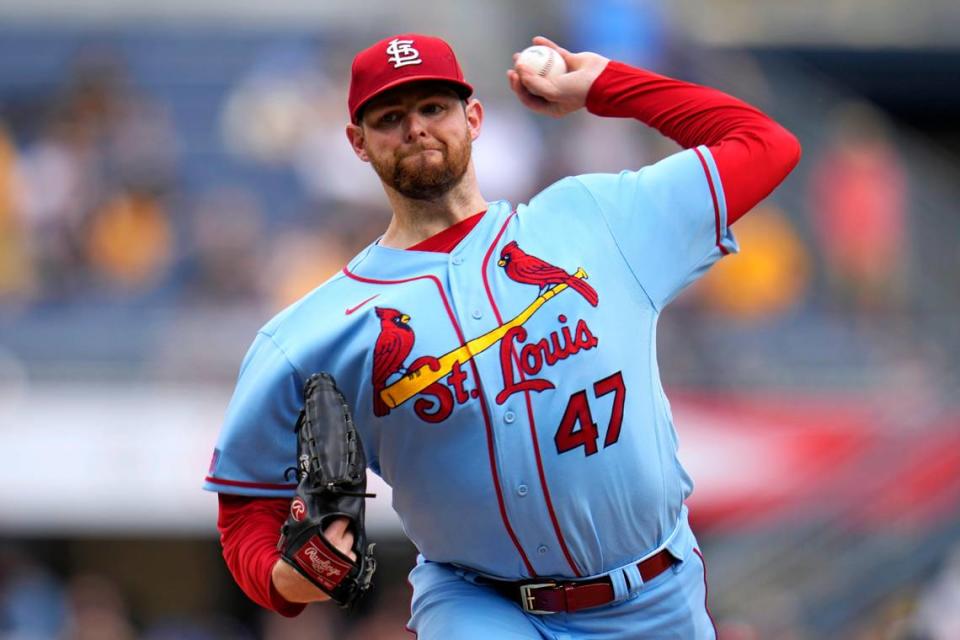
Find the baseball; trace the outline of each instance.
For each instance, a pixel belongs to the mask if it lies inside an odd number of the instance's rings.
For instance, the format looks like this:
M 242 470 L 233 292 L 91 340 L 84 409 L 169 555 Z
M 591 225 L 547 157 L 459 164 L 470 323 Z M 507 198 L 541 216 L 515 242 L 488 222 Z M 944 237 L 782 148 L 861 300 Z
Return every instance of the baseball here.
M 535 45 L 526 48 L 520 54 L 516 61 L 516 64 L 522 64 L 530 68 L 541 77 L 549 77 L 559 75 L 565 73 L 567 69 L 565 62 L 559 53 L 550 47 L 542 45 Z

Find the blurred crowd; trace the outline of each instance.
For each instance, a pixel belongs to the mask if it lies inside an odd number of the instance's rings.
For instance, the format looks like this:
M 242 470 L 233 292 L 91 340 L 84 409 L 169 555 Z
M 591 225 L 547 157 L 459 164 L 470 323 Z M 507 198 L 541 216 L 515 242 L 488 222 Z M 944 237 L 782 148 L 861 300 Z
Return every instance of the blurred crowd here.
M 0 309 L 104 300 L 165 306 L 250 304 L 276 310 L 323 281 L 382 230 L 389 216 L 374 172 L 353 156 L 344 136 L 345 69 L 334 75 L 321 63 L 321 45 L 264 47 L 230 78 L 209 79 L 204 101 L 214 104 L 208 114 L 190 110 L 196 88 L 150 87 L 161 80 L 134 72 L 125 49 L 101 43 L 84 43 L 46 85 L 0 91 Z M 813 302 L 872 313 L 897 311 L 903 303 L 911 252 L 908 178 L 882 115 L 864 104 L 845 104 L 835 109 L 828 124 L 830 145 L 813 147 L 803 161 L 810 170 L 794 196 L 775 200 L 737 225 L 745 255 L 730 259 L 691 297 L 709 311 L 748 321 L 784 314 Z M 674 150 L 671 144 L 632 123 L 576 116 L 557 123 L 533 119 L 504 94 L 480 95 L 487 103 L 487 123 L 474 153 L 486 197 L 523 200 L 562 175 L 642 166 Z
M 171 593 L 176 587 L 164 580 L 190 569 L 181 566 L 164 576 L 142 576 L 138 585 L 109 572 L 69 569 L 56 572 L 23 549 L 11 544 L 0 544 L 0 640 L 196 640 L 385 640 L 410 638 L 404 627 L 409 613 L 409 590 L 404 578 L 407 567 L 397 567 L 389 558 L 375 584 L 375 590 L 358 610 L 347 612 L 333 605 L 310 607 L 296 618 L 290 619 L 261 610 L 248 603 L 238 606 L 226 606 L 222 604 L 185 606 Z M 215 576 L 204 576 L 200 585 L 188 586 L 218 592 L 235 591 L 216 581 Z M 145 543 L 139 550 L 149 552 Z
M 175 156 L 171 129 L 161 107 L 132 91 L 119 60 L 89 52 L 78 57 L 75 68 L 37 104 L 28 105 L 5 126 L 0 125 L 0 242 L 6 249 L 0 272 L 0 292 L 14 300 L 67 299 L 99 286 L 134 292 L 156 285 L 163 272 L 169 267 L 175 242 L 169 212 Z
M 286 618 L 251 607 L 195 607 L 178 610 L 164 601 L 164 593 L 170 594 L 171 585 L 160 581 L 153 587 L 158 591 L 149 603 L 137 589 L 108 574 L 80 571 L 59 575 L 37 562 L 22 550 L 9 545 L 0 547 L 0 640 L 277 640 L 402 640 L 412 637 L 405 627 L 408 620 L 410 591 L 403 576 L 408 567 L 389 564 L 381 569 L 373 591 L 358 610 L 346 612 L 332 605 L 312 605 L 296 618 Z M 960 619 L 956 605 L 960 598 L 960 547 L 955 546 L 950 559 L 924 587 L 900 590 L 873 613 L 846 627 L 843 637 L 860 640 L 952 640 L 960 636 Z M 712 607 L 720 637 L 726 640 L 763 640 L 774 637 L 795 640 L 824 637 L 811 630 L 805 611 L 795 610 L 784 620 L 779 620 L 775 635 L 740 615 Z M 223 586 L 210 579 L 201 588 L 223 590 Z
M 0 305 L 81 304 L 103 300 L 160 305 L 285 302 L 331 275 L 351 252 L 370 238 L 356 237 L 364 216 L 332 213 L 301 228 L 284 228 L 272 223 L 257 191 L 238 180 L 231 182 L 212 180 L 188 188 L 183 155 L 203 156 L 206 151 L 193 147 L 171 120 L 168 105 L 144 92 L 115 48 L 86 45 L 71 58 L 55 85 L 31 89 L 23 95 L 0 95 L 0 287 Z M 255 162 L 277 162 L 284 136 L 304 137 L 310 132 L 291 110 L 310 107 L 321 123 L 324 104 L 304 84 L 288 105 L 270 88 L 241 87 L 224 99 L 221 123 L 225 134 L 220 151 L 200 162 L 227 165 L 231 148 Z M 297 131 L 279 130 L 296 125 Z M 249 104 L 260 99 L 270 104 Z

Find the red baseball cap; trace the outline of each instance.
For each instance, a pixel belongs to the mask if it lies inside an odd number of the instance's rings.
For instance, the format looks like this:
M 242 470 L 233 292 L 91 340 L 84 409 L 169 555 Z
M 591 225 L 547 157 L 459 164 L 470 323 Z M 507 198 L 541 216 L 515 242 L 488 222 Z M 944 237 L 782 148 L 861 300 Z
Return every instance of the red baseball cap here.
M 464 98 L 469 97 L 473 92 L 472 86 L 465 82 L 462 70 L 450 45 L 441 38 L 418 34 L 401 34 L 385 38 L 357 54 L 353 61 L 348 101 L 348 105 L 351 121 L 356 123 L 359 110 L 370 100 L 386 90 L 411 82 L 427 80 L 439 80 L 447 82 Z

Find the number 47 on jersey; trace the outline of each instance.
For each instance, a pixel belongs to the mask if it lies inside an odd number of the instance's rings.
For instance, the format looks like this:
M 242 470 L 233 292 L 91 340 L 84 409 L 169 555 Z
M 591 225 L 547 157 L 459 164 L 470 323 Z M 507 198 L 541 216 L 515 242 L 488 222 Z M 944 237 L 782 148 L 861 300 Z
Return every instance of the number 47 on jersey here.
M 554 438 L 558 455 L 584 446 L 585 457 L 598 453 L 599 430 L 591 411 L 587 388 L 571 395 Z M 619 439 L 622 423 L 625 398 L 625 388 L 621 372 L 619 371 L 596 382 L 591 386 L 596 403 L 609 394 L 613 394 L 613 405 L 604 438 L 604 448 L 616 443 Z

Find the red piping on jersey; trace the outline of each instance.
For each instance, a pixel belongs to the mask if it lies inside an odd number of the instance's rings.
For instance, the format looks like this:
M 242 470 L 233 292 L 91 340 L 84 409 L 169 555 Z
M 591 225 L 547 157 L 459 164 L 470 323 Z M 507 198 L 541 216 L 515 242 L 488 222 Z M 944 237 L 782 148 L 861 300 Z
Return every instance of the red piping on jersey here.
M 698 157 L 706 176 L 713 204 L 715 216 L 716 245 L 720 250 L 722 255 L 726 255 L 730 252 L 721 244 L 721 228 L 720 211 L 713 179 L 707 163 L 704 157 L 699 149 L 694 146 L 693 150 Z
M 512 528 L 508 519 L 500 485 L 493 446 L 492 425 L 485 399 L 479 374 L 474 360 L 470 358 L 470 365 L 476 382 L 487 434 L 488 452 L 491 469 L 491 473 L 496 493 L 501 517 L 507 532 L 521 557 L 528 572 L 533 576 L 537 575 L 533 568 Z M 395 280 L 387 280 L 367 278 L 353 273 L 344 266 L 343 273 L 349 277 L 360 282 L 387 285 L 404 283 L 422 279 L 430 279 L 436 286 L 450 320 L 455 330 L 461 346 L 465 345 L 466 341 L 459 325 L 456 320 L 439 279 L 435 276 L 427 274 L 410 278 Z
M 216 478 L 211 476 L 206 476 L 205 481 L 215 484 L 248 488 L 274 490 L 288 490 L 297 488 L 297 484 L 283 484 L 263 483 L 239 481 Z
M 552 503 L 539 449 L 538 438 L 534 420 L 531 399 L 531 392 L 527 389 L 524 394 L 537 468 L 545 503 L 557 538 L 567 563 L 576 577 L 582 577 L 570 553 L 564 538 Z M 487 274 L 487 267 L 493 251 L 506 229 L 507 225 L 516 214 L 514 210 L 506 219 L 487 251 L 482 264 L 482 276 L 488 299 L 500 327 L 504 324 L 501 315 L 493 297 Z M 511 354 L 516 364 L 521 381 L 525 379 L 515 346 L 511 345 Z
M 699 549 L 695 548 L 692 551 L 699 557 L 704 569 L 704 583 L 705 591 L 704 604 L 708 617 L 710 620 L 714 630 L 715 637 L 719 638 L 718 630 L 714 619 L 709 609 L 708 601 L 707 571 L 705 561 L 702 554 Z

